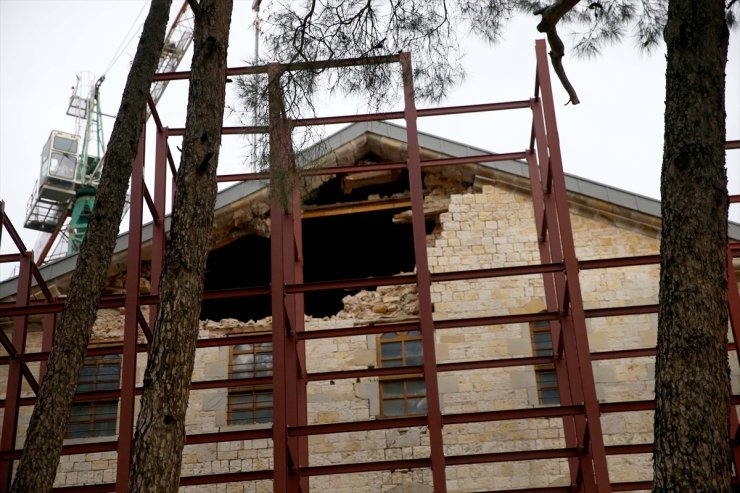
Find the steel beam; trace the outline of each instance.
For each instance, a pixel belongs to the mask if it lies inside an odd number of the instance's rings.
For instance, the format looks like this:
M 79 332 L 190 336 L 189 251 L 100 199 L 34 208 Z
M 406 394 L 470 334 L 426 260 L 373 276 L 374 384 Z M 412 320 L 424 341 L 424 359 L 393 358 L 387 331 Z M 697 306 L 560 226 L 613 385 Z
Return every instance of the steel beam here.
M 559 232 L 551 193 L 546 194 L 540 170 L 544 161 L 549 161 L 549 151 L 546 140 L 544 121 L 540 101 L 536 99 L 532 101 L 534 139 L 527 159 L 531 185 L 531 191 L 540 258 L 541 263 L 564 265 Z M 578 383 L 579 378 L 574 357 L 575 350 L 572 338 L 562 334 L 566 320 L 564 301 L 557 288 L 563 282 L 563 274 L 562 270 L 543 274 L 546 309 L 558 314 L 558 319 L 550 322 L 551 339 L 553 346 L 553 363 L 555 367 L 561 405 L 581 404 L 583 400 Z M 563 424 L 566 446 L 575 447 L 583 444 L 577 432 L 582 426 L 583 416 L 563 417 Z M 578 487 L 581 476 L 580 471 L 582 467 L 579 458 L 572 458 L 568 461 L 572 487 Z M 538 69 L 541 62 L 538 58 Z
M 442 421 L 436 364 L 435 329 L 432 315 L 433 307 L 431 299 L 431 276 L 428 265 L 424 210 L 424 200 L 417 126 L 417 114 L 414 98 L 413 73 L 410 53 L 401 53 L 400 58 L 403 84 L 404 102 L 404 114 L 407 136 L 407 154 L 409 183 L 412 205 L 412 225 L 419 306 L 419 321 L 422 337 L 424 382 L 426 387 L 427 409 L 427 425 L 430 443 L 430 459 L 434 489 L 435 493 L 447 493 L 445 461 L 442 433 Z
M 286 212 L 274 193 L 271 205 L 271 285 L 263 287 L 205 292 L 204 299 L 237 299 L 241 297 L 272 295 L 273 332 L 198 340 L 197 347 L 213 347 L 272 341 L 274 369 L 272 378 L 210 380 L 191 382 L 195 390 L 273 383 L 274 424 L 272 428 L 188 435 L 187 445 L 273 438 L 274 470 L 248 471 L 181 478 L 182 486 L 273 479 L 273 491 L 307 493 L 310 476 L 430 467 L 436 493 L 446 491 L 445 467 L 473 464 L 569 458 L 571 486 L 533 489 L 537 493 L 584 489 L 598 493 L 651 487 L 651 481 L 609 484 L 606 455 L 650 454 L 652 444 L 604 445 L 599 414 L 654 410 L 654 401 L 597 402 L 591 361 L 654 356 L 655 348 L 634 348 L 590 353 L 584 319 L 656 313 L 658 305 L 638 305 L 584 310 L 577 271 L 657 264 L 658 255 L 580 261 L 576 258 L 561 159 L 544 42 L 537 42 L 536 96 L 531 100 L 429 109 L 415 109 L 409 54 L 318 63 L 327 68 L 373 63 L 399 63 L 404 73 L 404 110 L 389 113 L 302 119 L 289 124 L 280 118 L 278 107 L 271 107 L 270 127 L 225 127 L 223 134 L 270 133 L 278 151 L 272 173 L 250 173 L 221 176 L 220 181 L 267 179 L 295 166 L 288 127 L 397 118 L 406 118 L 408 153 L 407 162 L 301 170 L 300 176 L 337 175 L 374 170 L 408 170 L 417 274 L 412 275 L 317 282 L 304 282 L 300 196 L 294 192 Z M 532 197 L 541 264 L 430 274 L 427 258 L 423 208 L 422 169 L 526 158 L 532 183 Z M 168 129 L 152 107 L 157 131 L 153 196 L 147 197 L 143 180 L 143 136 L 134 170 L 126 295 L 101 299 L 101 308 L 126 307 L 123 346 L 91 349 L 88 354 L 123 354 L 123 380 L 120 390 L 77 395 L 76 401 L 121 397 L 119 440 L 64 446 L 62 454 L 118 451 L 118 483 L 61 488 L 54 490 L 85 493 L 125 490 L 129 469 L 134 397 L 140 393 L 134 382 L 136 353 L 148 350 L 146 345 L 136 343 L 137 325 L 147 326 L 138 309 L 143 305 L 156 306 L 165 242 L 164 227 L 167 167 L 175 174 L 175 165 L 166 142 L 169 136 L 181 135 L 184 129 Z M 0 357 L 0 365 L 8 365 L 9 375 L 0 443 L 0 490 L 9 484 L 12 462 L 21 455 L 15 447 L 19 406 L 33 405 L 34 397 L 19 397 L 23 377 L 35 386 L 26 362 L 41 361 L 41 373 L 48 354 L 54 322 L 63 305 L 53 298 L 0 204 L 3 225 L 21 254 L 0 256 L 0 261 L 21 261 L 18 296 L 14 303 L 0 303 L 0 317 L 15 317 L 11 338 L 0 332 L 0 341 L 10 356 Z M 425 378 L 428 403 L 427 416 L 308 425 L 306 385 L 310 381 L 417 374 L 422 371 Z M 562 397 L 561 406 L 441 415 L 437 373 L 542 364 L 554 362 Z M 533 115 L 532 136 L 528 151 L 421 161 L 416 121 L 418 117 L 531 108 Z M 417 320 L 305 332 L 303 294 L 338 288 L 362 289 L 416 283 L 421 311 Z M 495 315 L 463 319 L 432 320 L 430 283 L 527 275 L 538 274 L 543 277 L 547 312 Z M 375 368 L 308 373 L 304 341 L 385 333 L 421 329 L 424 358 L 422 367 Z M 553 357 L 528 357 L 436 363 L 434 337 L 435 330 L 526 323 L 549 320 L 554 348 Z M 309 436 L 423 426 L 429 428 L 430 458 L 309 467 Z M 565 448 L 444 457 L 441 426 L 509 420 L 563 418 Z M 141 212 L 145 198 L 154 218 L 151 294 L 138 295 L 141 239 Z M 45 315 L 41 352 L 25 354 L 26 318 L 33 314 Z M 270 65 L 229 69 L 231 76 L 264 73 L 274 82 L 282 71 L 306 69 L 306 64 Z M 740 340 L 740 293 L 735 289 L 730 292 L 729 307 L 735 341 Z M 733 415 L 729 430 L 736 470 L 740 461 L 737 438 L 740 428 Z M 30 302 L 30 289 L 34 276 L 45 299 Z M 737 286 L 731 261 L 740 246 L 729 246 L 730 288 Z M 158 74 L 157 80 L 186 79 L 189 72 Z M 727 141 L 726 149 L 739 148 L 738 141 Z M 732 406 L 740 405 L 740 396 L 732 396 Z M 155 331 L 153 308 L 148 324 Z M 731 343 L 727 350 L 738 351 L 737 343 Z
M 597 490 L 601 493 L 608 493 L 610 488 L 609 478 L 600 419 L 600 413 L 592 367 L 578 272 L 578 261 L 576 255 L 567 197 L 567 193 L 561 159 L 559 140 L 545 44 L 544 40 L 537 40 L 536 51 L 541 100 L 547 134 L 547 141 L 554 199 L 558 224 L 560 229 L 568 290 L 570 300 L 569 321 L 572 325 L 577 353 L 578 371 L 582 385 L 588 434 L 590 441 L 589 452 L 593 461 L 593 473 Z M 584 476 L 588 473 L 584 467 Z
M 306 342 L 297 336 L 305 332 L 305 306 L 303 293 L 297 293 L 286 297 L 290 302 L 287 307 L 293 312 L 294 326 L 291 332 L 291 355 L 294 367 L 290 370 L 295 379 L 293 383 L 296 400 L 292 417 L 291 426 L 308 426 L 308 412 Z M 301 191 L 297 188 L 293 194 L 292 215 L 293 245 L 294 251 L 292 256 L 293 266 L 293 283 L 300 283 L 304 281 L 303 230 L 301 209 L 302 205 Z M 289 438 L 296 454 L 298 468 L 309 465 L 310 454 L 307 437 L 298 437 L 296 438 Z M 309 477 L 299 477 L 299 483 L 300 493 L 309 493 Z M 292 167 L 296 167 L 293 159 Z
M 733 339 L 735 346 L 734 355 L 740 364 L 740 353 L 737 349 L 737 343 L 740 342 L 740 292 L 738 288 L 738 282 L 733 263 L 734 256 L 732 250 L 728 248 L 727 257 L 728 287 L 728 312 Z M 736 438 L 740 433 L 740 425 L 737 414 L 737 407 L 732 403 L 729 410 L 729 434 L 730 438 Z M 740 447 L 736 441 L 731 441 L 731 450 L 735 474 L 736 477 L 740 477 Z
M 158 298 L 160 277 L 163 266 L 166 242 L 165 219 L 165 213 L 167 189 L 167 158 L 168 148 L 167 143 L 168 129 L 158 124 L 157 128 L 155 148 L 153 213 L 153 220 L 152 243 L 150 261 L 150 295 Z M 150 305 L 149 324 L 152 330 L 156 330 L 156 321 L 157 305 Z M 151 115 L 157 114 L 153 110 Z
M 128 489 L 129 475 L 133 445 L 134 414 L 135 400 L 138 328 L 142 230 L 145 149 L 145 132 L 141 131 L 137 153 L 132 166 L 131 189 L 131 204 L 129 212 L 129 229 L 125 288 L 126 292 L 123 339 L 123 352 L 121 366 L 121 386 L 120 413 L 118 427 L 116 486 L 116 493 L 126 493 Z
M 25 351 L 27 324 L 27 316 L 16 316 L 13 322 L 12 344 L 15 354 L 11 353 L 11 358 L 8 364 L 5 397 L 6 404 L 3 415 L 2 430 L 0 437 L 0 452 L 10 451 L 15 449 L 19 412 L 19 402 L 21 397 L 23 356 Z M 33 251 L 23 251 L 20 260 L 18 283 L 18 289 L 16 295 L 16 305 L 23 306 L 27 305 L 30 299 L 30 290 L 32 273 Z M 0 466 L 0 490 L 9 491 L 11 483 L 12 469 L 12 461 L 1 461 Z M 2 217 L 6 218 L 4 211 L 0 210 Z
M 271 174 L 273 184 L 277 184 L 273 190 L 270 209 L 271 231 L 271 279 L 273 378 L 273 459 L 274 463 L 273 488 L 274 493 L 289 492 L 300 492 L 304 483 L 296 472 L 300 466 L 302 454 L 299 450 L 299 440 L 288 438 L 288 427 L 299 423 L 296 405 L 303 400 L 298 396 L 297 367 L 298 350 L 295 337 L 298 322 L 297 309 L 301 309 L 300 324 L 303 324 L 302 302 L 286 293 L 286 284 L 296 282 L 296 271 L 300 269 L 296 261 L 295 221 L 293 215 L 296 202 L 291 186 L 298 186 L 290 181 L 295 165 L 289 124 L 285 116 L 283 96 L 280 85 L 281 67 L 277 64 L 270 64 L 268 68 L 268 83 Z M 281 195 L 288 195 L 289 204 L 281 203 Z M 304 416 L 305 411 L 301 411 L 299 416 Z

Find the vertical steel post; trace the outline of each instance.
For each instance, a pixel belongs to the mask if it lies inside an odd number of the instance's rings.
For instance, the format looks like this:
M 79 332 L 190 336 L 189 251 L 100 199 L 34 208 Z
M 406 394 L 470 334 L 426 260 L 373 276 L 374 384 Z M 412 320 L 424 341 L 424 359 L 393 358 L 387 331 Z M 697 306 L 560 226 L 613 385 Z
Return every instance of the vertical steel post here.
M 2 428 L 2 435 L 0 435 L 0 451 L 11 451 L 15 449 L 22 383 L 22 375 L 23 355 L 25 350 L 27 323 L 27 315 L 14 317 L 13 326 L 12 343 L 15 354 L 9 354 L 8 372 Z M 15 303 L 17 307 L 28 306 L 30 299 L 30 290 L 32 278 L 33 251 L 21 252 L 18 279 L 18 286 Z M 11 486 L 12 460 L 0 461 L 0 489 L 7 492 Z
M 285 350 L 286 315 L 284 310 L 285 286 L 282 256 L 284 221 L 282 207 L 277 197 L 273 196 L 271 203 L 270 217 L 271 223 L 271 293 L 272 315 L 273 389 L 273 456 L 274 466 L 273 491 L 277 493 L 291 491 L 287 489 L 289 469 L 287 451 L 287 396 L 284 371 L 286 355 Z
M 287 456 L 287 491 L 299 493 L 300 489 L 299 477 L 296 473 L 300 464 L 299 441 L 297 437 L 288 437 L 287 432 L 288 428 L 298 424 L 299 413 L 298 408 L 298 375 L 299 369 L 297 347 L 295 335 L 298 330 L 302 330 L 303 322 L 303 313 L 298 314 L 296 299 L 297 294 L 285 294 L 282 300 L 285 324 L 282 333 L 284 340 L 283 352 L 284 356 L 282 367 L 274 366 L 273 372 L 281 370 L 285 391 L 285 425 Z M 278 205 L 282 218 L 281 225 L 283 229 L 282 235 L 281 254 L 277 261 L 282 262 L 283 282 L 283 287 L 296 282 L 296 252 L 295 221 L 296 211 L 293 207 L 297 201 L 299 206 L 297 214 L 300 219 L 300 201 L 293 200 L 296 195 L 300 198 L 300 191 L 294 190 L 290 198 L 289 210 L 282 210 L 282 205 Z M 292 145 L 288 126 L 281 121 L 278 138 L 288 147 L 279 146 L 280 151 L 277 158 L 283 170 L 290 168 L 293 163 L 292 156 Z
M 288 437 L 287 428 L 300 424 L 300 416 L 306 417 L 306 409 L 305 398 L 302 405 L 301 393 L 305 397 L 305 385 L 302 390 L 299 384 L 300 367 L 296 333 L 304 330 L 303 295 L 298 293 L 290 294 L 285 293 L 283 300 L 284 326 L 283 336 L 284 338 L 282 374 L 285 390 L 285 419 L 287 458 L 287 491 L 299 493 L 303 484 L 308 488 L 308 478 L 302 482 L 297 473 L 301 464 L 301 444 L 306 445 L 306 439 L 302 437 Z M 272 204 L 280 211 L 282 219 L 281 253 L 277 261 L 282 262 L 283 287 L 303 279 L 302 266 L 298 260 L 298 252 L 299 242 L 301 213 L 300 198 L 300 190 L 296 188 L 291 192 L 289 210 L 283 210 L 282 204 Z M 287 121 L 281 118 L 272 137 L 278 138 L 277 155 L 272 161 L 279 173 L 290 172 L 295 166 L 290 127 Z M 281 368 L 275 364 L 273 374 Z M 307 447 L 303 446 L 304 450 L 307 455 Z
M 592 454 L 594 480 L 599 493 L 607 493 L 611 491 L 601 425 L 599 405 L 597 398 L 586 325 L 578 272 L 579 267 L 576 255 L 560 151 L 559 141 L 545 44 L 544 40 L 537 40 L 536 45 L 537 69 L 546 130 L 549 155 L 549 166 L 558 224 L 561 234 L 566 282 L 564 295 L 569 296 L 568 319 L 573 325 L 572 329 L 577 352 L 579 374 L 583 392 L 587 427 L 586 431 L 589 441 L 586 445 Z
M 166 238 L 165 225 L 165 215 L 167 179 L 167 150 L 168 128 L 157 128 L 155 151 L 154 180 L 154 195 L 153 200 L 155 209 L 152 234 L 152 244 L 150 266 L 150 294 L 155 296 L 159 295 L 159 284 L 164 258 Z M 150 306 L 149 323 L 152 332 L 156 327 L 156 306 Z
M 542 264 L 562 261 L 562 253 L 558 247 L 560 243 L 554 213 L 551 194 L 547 194 L 540 172 L 542 165 L 538 165 L 533 149 L 531 148 L 527 158 L 530 177 L 531 190 L 540 256 Z M 574 359 L 575 353 L 571 338 L 564 334 L 561 320 L 550 321 L 550 330 L 553 349 L 553 361 L 556 371 L 561 406 L 582 402 L 582 394 L 578 386 L 572 387 L 571 381 L 578 382 L 577 365 Z M 546 306 L 548 312 L 564 313 L 558 299 L 557 286 L 563 282 L 563 272 L 542 274 Z M 545 143 L 543 119 L 539 102 L 535 100 L 532 105 L 535 140 L 539 160 L 547 159 L 547 147 Z M 583 417 L 564 416 L 562 417 L 566 447 L 577 447 L 579 443 L 577 432 L 582 426 Z M 568 460 L 570 473 L 571 485 L 578 485 L 580 459 L 576 457 Z M 561 339 L 565 348 L 561 348 Z
M 728 310 L 733 340 L 735 343 L 735 355 L 740 363 L 740 321 L 740 292 L 738 288 L 737 279 L 733 262 L 734 258 L 732 248 L 728 248 L 727 263 L 728 267 Z M 730 437 L 731 448 L 736 478 L 740 478 L 740 445 L 737 441 L 740 430 L 740 424 L 738 420 L 736 406 L 731 403 L 729 411 Z
M 552 262 L 563 262 L 563 251 L 556 204 L 552 190 L 552 174 L 550 166 L 550 153 L 541 102 L 537 99 L 531 102 L 533 114 L 533 124 L 537 154 L 538 167 L 530 171 L 532 178 L 537 180 L 538 186 L 532 186 L 532 196 L 535 206 L 536 226 L 539 239 L 540 256 L 543 263 Z M 571 322 L 567 296 L 565 292 L 567 279 L 563 271 L 543 276 L 546 280 L 545 289 L 547 308 L 559 314 L 558 322 L 551 324 L 551 332 L 555 355 L 555 362 L 559 385 L 563 384 L 561 396 L 561 404 L 579 404 L 584 402 L 583 393 L 579 370 L 576 345 Z M 584 444 L 584 435 L 586 427 L 584 416 L 563 417 L 566 446 L 580 446 L 584 456 L 568 459 L 572 485 L 579 485 L 582 480 L 586 491 L 594 491 L 593 472 L 590 450 Z M 562 352 L 563 357 L 558 359 L 557 354 Z
M 133 440 L 137 347 L 139 299 L 139 287 L 140 277 L 144 173 L 145 141 L 145 131 L 141 132 L 137 155 L 133 164 L 131 183 L 131 205 L 130 209 L 127 266 L 125 289 L 125 309 L 122 364 L 121 368 L 121 391 L 117 454 L 116 493 L 127 493 Z
M 287 401 L 293 398 L 288 392 L 295 388 L 295 345 L 288 340 L 293 330 L 289 325 L 289 319 L 296 314 L 287 310 L 285 285 L 293 275 L 295 248 L 293 233 L 293 218 L 281 201 L 281 191 L 285 196 L 289 191 L 278 187 L 290 187 L 284 181 L 290 172 L 290 158 L 288 149 L 292 150 L 289 127 L 285 118 L 280 80 L 280 67 L 276 64 L 269 64 L 268 71 L 270 153 L 270 183 L 273 190 L 270 209 L 271 229 L 271 293 L 272 315 L 273 383 L 273 490 L 277 493 L 298 491 L 299 483 L 290 452 L 287 429 L 290 420 L 295 418 L 295 413 L 288 410 L 292 404 Z
M 290 408 L 294 413 L 290 421 L 291 425 L 303 426 L 308 424 L 307 411 L 307 371 L 306 364 L 305 341 L 296 340 L 297 333 L 305 331 L 305 306 L 303 293 L 296 293 L 289 296 L 289 307 L 293 312 L 293 329 L 289 335 L 291 340 L 291 351 L 289 355 L 294 365 L 291 375 L 295 375 L 293 384 L 295 399 L 295 404 Z M 293 250 L 291 257 L 292 263 L 292 283 L 304 283 L 304 271 L 301 192 L 299 188 L 293 192 L 292 215 L 292 245 L 285 245 Z M 309 466 L 308 436 L 292 437 L 292 455 L 296 466 L 293 470 L 299 470 L 303 466 Z M 300 477 L 298 481 L 299 491 L 305 493 L 309 492 L 309 477 Z M 290 146 L 291 164 L 295 168 L 295 160 Z
M 407 165 L 412 206 L 412 226 L 416 268 L 417 286 L 420 312 L 419 313 L 423 353 L 423 369 L 427 399 L 427 423 L 430 439 L 430 454 L 432 474 L 435 493 L 446 493 L 446 476 L 442 432 L 442 421 L 438 387 L 434 325 L 432 314 L 431 289 L 431 275 L 428 266 L 424 209 L 424 201 L 418 135 L 416 122 L 417 116 L 414 98 L 413 75 L 410 53 L 405 52 L 400 55 L 400 60 L 404 90 L 404 112 L 406 124 L 408 150 Z

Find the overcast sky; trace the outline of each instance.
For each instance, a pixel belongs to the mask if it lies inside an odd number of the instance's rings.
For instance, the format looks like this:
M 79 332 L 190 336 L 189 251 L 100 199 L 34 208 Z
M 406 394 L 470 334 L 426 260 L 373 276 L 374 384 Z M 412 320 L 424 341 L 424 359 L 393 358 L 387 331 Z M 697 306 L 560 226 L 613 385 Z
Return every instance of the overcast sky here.
M 39 172 L 41 150 L 52 129 L 74 132 L 74 119 L 65 115 L 76 72 L 87 71 L 107 77 L 101 89 L 103 112 L 115 114 L 148 4 L 145 0 L 0 0 L 0 195 L 13 222 L 31 249 L 38 233 L 22 229 L 27 204 Z M 632 39 L 619 46 L 606 49 L 599 58 L 586 60 L 565 57 L 564 64 L 582 104 L 563 106 L 567 99 L 553 76 L 565 172 L 658 199 L 662 150 L 665 56 L 664 46 L 649 56 L 635 48 Z M 534 76 L 534 40 L 540 37 L 535 28 L 538 19 L 534 16 L 517 19 L 509 25 L 504 41 L 492 47 L 472 40 L 466 50 L 467 80 L 442 104 L 455 105 L 527 99 L 532 95 Z M 420 120 L 419 127 L 422 131 L 497 152 L 521 151 L 528 145 L 530 114 L 522 111 Z M 229 66 L 246 65 L 253 52 L 252 0 L 235 0 L 229 56 Z M 728 139 L 740 139 L 740 47 L 738 32 L 732 32 L 727 73 L 727 117 Z M 183 126 L 188 83 L 172 83 L 160 103 L 166 126 Z M 245 171 L 244 141 L 230 140 L 230 151 L 223 154 L 219 172 Z M 727 160 L 732 192 L 740 191 L 740 151 L 730 151 Z M 9 240 L 4 234 L 0 252 L 14 251 Z M 188 69 L 192 54 L 188 52 L 180 69 Z M 112 119 L 105 119 L 104 125 L 107 136 L 112 126 Z M 173 0 L 172 20 L 182 1 Z M 119 58 L 114 57 L 126 39 Z M 330 114 L 334 105 L 323 111 Z

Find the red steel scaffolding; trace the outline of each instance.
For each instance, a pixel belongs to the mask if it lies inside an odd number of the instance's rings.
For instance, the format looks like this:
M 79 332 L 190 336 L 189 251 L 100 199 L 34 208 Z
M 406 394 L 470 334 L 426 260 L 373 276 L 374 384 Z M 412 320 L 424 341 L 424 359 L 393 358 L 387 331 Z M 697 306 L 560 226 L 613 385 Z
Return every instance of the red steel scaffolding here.
M 606 456 L 651 453 L 652 444 L 605 446 L 600 419 L 601 414 L 653 410 L 654 401 L 598 402 L 592 365 L 593 361 L 655 355 L 655 348 L 591 352 L 586 329 L 587 318 L 658 313 L 657 304 L 584 310 L 579 281 L 579 270 L 658 264 L 658 255 L 579 261 L 576 256 L 561 158 L 545 42 L 536 41 L 535 95 L 529 100 L 419 110 L 415 108 L 410 54 L 289 65 L 277 64 L 229 69 L 229 76 L 264 74 L 272 81 L 288 70 L 317 69 L 380 63 L 401 65 L 405 109 L 401 112 L 301 119 L 282 126 L 273 112 L 270 127 L 223 127 L 223 134 L 269 133 L 280 149 L 291 149 L 291 127 L 399 119 L 406 122 L 408 153 L 406 162 L 301 169 L 302 176 L 404 169 L 408 171 L 416 274 L 306 283 L 303 278 L 302 227 L 299 190 L 294 193 L 289 212 L 282 207 L 276 193 L 271 200 L 271 285 L 260 288 L 206 292 L 206 299 L 271 295 L 273 334 L 255 334 L 198 340 L 198 348 L 272 342 L 273 377 L 192 381 L 192 390 L 271 384 L 273 389 L 273 424 L 271 428 L 187 435 L 186 445 L 271 438 L 273 445 L 273 469 L 181 477 L 182 486 L 265 480 L 272 480 L 274 492 L 307 492 L 311 476 L 423 468 L 431 470 L 435 493 L 446 493 L 446 467 L 513 461 L 568 459 L 571 486 L 528 489 L 537 492 L 602 492 L 650 489 L 651 481 L 619 483 L 610 481 Z M 541 264 L 431 274 L 428 266 L 423 201 L 422 168 L 523 159 L 528 165 Z M 184 128 L 166 128 L 150 100 L 156 132 L 153 191 L 144 183 L 144 132 L 133 170 L 125 295 L 102 297 L 101 308 L 126 307 L 122 345 L 90 348 L 88 354 L 122 354 L 121 390 L 77 394 L 76 401 L 120 398 L 118 439 L 64 446 L 62 454 L 117 452 L 117 482 L 113 483 L 57 488 L 55 492 L 127 492 L 133 434 L 135 397 L 142 391 L 136 385 L 136 356 L 148 346 L 137 342 L 138 329 L 151 340 L 165 240 L 165 202 L 169 172 L 176 173 L 167 137 L 184 135 Z M 12 464 L 22 453 L 16 440 L 20 408 L 33 405 L 34 397 L 20 397 L 23 381 L 36 393 L 39 383 L 27 364 L 40 361 L 42 378 L 55 324 L 64 304 L 51 293 L 32 258 L 0 204 L 3 228 L 20 253 L 0 256 L 1 262 L 20 262 L 16 301 L 0 303 L 0 316 L 14 320 L 10 337 L 0 330 L 0 343 L 8 355 L 0 357 L 0 364 L 6 366 L 7 382 L 0 446 L 0 491 L 8 491 L 12 478 Z M 560 391 L 560 406 L 443 415 L 439 402 L 438 377 L 439 372 L 554 364 Z M 425 416 L 320 424 L 307 423 L 307 384 L 317 381 L 424 374 L 428 409 Z M 429 160 L 421 160 L 416 122 L 421 117 L 530 108 L 532 113 L 531 137 L 527 151 Z M 420 309 L 417 321 L 335 329 L 304 331 L 304 293 L 340 288 L 365 289 L 416 283 Z M 544 281 L 547 312 L 456 319 L 432 320 L 431 283 L 539 274 Z M 314 372 L 306 366 L 305 341 L 345 336 L 372 335 L 406 330 L 421 330 L 423 366 Z M 470 327 L 549 321 L 554 355 L 438 363 L 435 354 L 435 331 Z M 442 428 L 446 425 L 561 417 L 566 440 L 563 448 L 462 455 L 445 455 Z M 310 436 L 426 426 L 430 442 L 429 457 L 317 466 L 310 466 L 308 440 Z M 142 217 L 145 204 L 153 217 L 150 294 L 140 295 L 139 280 L 142 256 Z M 740 255 L 740 244 L 729 245 L 731 329 L 736 341 L 740 338 L 740 302 L 732 261 Z M 42 351 L 25 352 L 28 316 L 43 316 Z M 733 395 L 730 434 L 736 469 L 740 462 L 738 422 L 734 408 L 740 401 Z M 221 182 L 271 178 L 269 172 L 219 176 Z M 278 159 L 271 173 L 296 167 L 292 152 Z M 188 79 L 189 71 L 156 75 L 158 81 Z M 31 301 L 33 279 L 45 299 Z M 740 140 L 727 143 L 727 149 L 740 149 Z M 141 306 L 151 307 L 149 320 L 142 315 Z

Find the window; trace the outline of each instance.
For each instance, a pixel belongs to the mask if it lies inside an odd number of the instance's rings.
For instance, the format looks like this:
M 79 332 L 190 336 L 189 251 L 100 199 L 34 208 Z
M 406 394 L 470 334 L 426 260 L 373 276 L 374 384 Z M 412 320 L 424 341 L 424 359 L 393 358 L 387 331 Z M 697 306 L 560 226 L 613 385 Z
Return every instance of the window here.
M 381 415 L 386 417 L 413 416 L 427 414 L 427 405 L 425 384 L 422 375 L 414 376 L 392 377 L 383 377 L 380 382 L 380 391 Z M 387 333 L 379 337 L 379 363 L 382 368 L 422 365 L 423 359 L 422 344 L 420 331 L 408 331 L 410 332 Z
M 271 385 L 255 385 L 230 389 L 228 399 L 228 424 L 246 424 L 269 423 L 273 421 L 273 398 Z M 232 356 L 232 363 L 230 369 L 230 378 L 251 378 L 272 376 L 272 350 L 271 343 L 259 343 L 257 344 L 243 344 L 234 346 Z
M 559 392 L 556 372 L 553 364 L 535 365 L 535 373 L 539 402 L 544 405 L 560 404 Z M 533 352 L 533 356 L 552 356 L 553 350 L 552 339 L 550 329 L 550 323 L 547 321 L 539 321 L 530 324 Z
M 55 135 L 53 139 L 53 148 L 57 150 L 69 153 L 76 154 L 78 141 L 73 139 L 69 139 L 58 135 Z
M 82 438 L 112 436 L 116 434 L 118 398 L 115 399 L 74 403 L 70 411 L 70 416 L 66 434 L 66 438 Z M 115 390 L 119 389 L 121 355 L 103 355 L 85 358 L 75 393 L 83 393 L 107 390 Z

